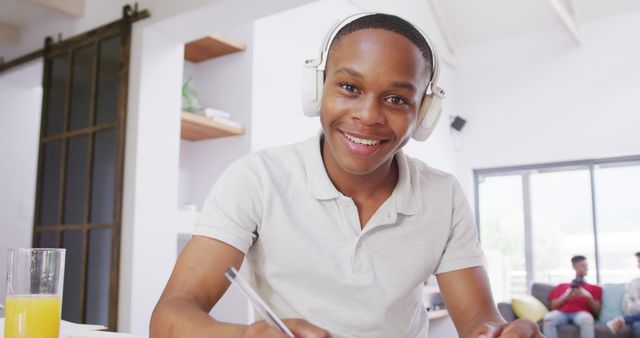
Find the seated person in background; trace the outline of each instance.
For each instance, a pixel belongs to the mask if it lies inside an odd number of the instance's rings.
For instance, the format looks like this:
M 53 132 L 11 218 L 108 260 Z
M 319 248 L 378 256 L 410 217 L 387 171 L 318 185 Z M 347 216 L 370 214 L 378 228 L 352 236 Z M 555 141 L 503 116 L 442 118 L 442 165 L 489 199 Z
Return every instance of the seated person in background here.
M 580 338 L 591 338 L 595 337 L 594 319 L 599 313 L 601 306 L 601 302 L 602 290 L 599 286 L 586 283 L 584 279 L 588 271 L 588 265 L 585 256 L 577 255 L 571 259 L 576 278 L 570 283 L 564 283 L 560 284 L 553 289 L 549 295 L 550 305 L 553 310 L 544 316 L 543 333 L 549 338 L 557 338 L 557 325 L 572 323 L 579 326 Z
M 627 285 L 623 301 L 623 312 L 626 316 L 614 318 L 606 324 L 613 333 L 617 333 L 626 325 L 632 326 L 634 338 L 640 338 L 640 277 L 631 280 Z M 636 252 L 635 255 L 638 262 L 637 266 L 640 268 L 640 252 Z

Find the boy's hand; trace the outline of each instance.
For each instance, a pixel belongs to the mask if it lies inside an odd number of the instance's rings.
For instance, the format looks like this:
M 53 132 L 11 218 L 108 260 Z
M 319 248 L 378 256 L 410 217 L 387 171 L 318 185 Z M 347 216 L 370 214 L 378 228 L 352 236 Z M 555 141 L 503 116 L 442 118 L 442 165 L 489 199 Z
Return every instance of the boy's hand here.
M 330 338 L 331 336 L 329 332 L 312 324 L 305 320 L 301 319 L 285 319 L 283 321 L 288 328 L 293 332 L 296 338 Z M 243 338 L 284 338 L 288 336 L 280 332 L 269 325 L 263 320 L 262 321 L 258 321 L 250 325 L 244 333 Z
M 591 293 L 587 290 L 581 287 L 577 288 L 584 297 L 592 299 L 593 297 Z
M 545 338 L 540 332 L 536 323 L 530 320 L 518 319 L 508 324 L 502 324 L 498 325 L 494 324 L 485 324 L 477 338 Z

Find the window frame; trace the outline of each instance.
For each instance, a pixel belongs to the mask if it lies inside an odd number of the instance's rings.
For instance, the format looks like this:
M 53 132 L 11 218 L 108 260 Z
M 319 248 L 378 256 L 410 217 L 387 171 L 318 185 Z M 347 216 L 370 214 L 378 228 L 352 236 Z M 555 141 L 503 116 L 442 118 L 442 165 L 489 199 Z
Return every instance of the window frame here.
M 594 239 L 594 248 L 596 272 L 596 282 L 600 284 L 600 255 L 598 239 L 597 191 L 595 185 L 595 167 L 612 167 L 619 166 L 640 165 L 640 155 L 627 156 L 593 159 L 535 164 L 475 169 L 473 170 L 474 180 L 474 204 L 476 227 L 480 235 L 480 185 L 486 177 L 496 176 L 517 175 L 522 176 L 523 209 L 525 241 L 525 250 L 526 282 L 529 287 L 533 282 L 534 269 L 533 262 L 533 226 L 531 212 L 531 195 L 529 181 L 531 174 L 538 173 L 584 169 L 589 170 L 590 182 L 589 191 L 591 196 L 591 222 Z

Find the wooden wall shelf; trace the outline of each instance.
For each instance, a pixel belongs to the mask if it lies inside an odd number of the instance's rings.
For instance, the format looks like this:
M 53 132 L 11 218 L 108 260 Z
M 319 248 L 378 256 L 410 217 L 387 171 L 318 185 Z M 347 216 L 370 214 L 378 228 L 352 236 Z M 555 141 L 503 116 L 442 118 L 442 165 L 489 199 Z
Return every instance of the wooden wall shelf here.
M 209 36 L 190 42 L 185 45 L 185 59 L 192 62 L 200 62 L 219 56 L 241 51 L 245 49 L 245 45 L 221 37 L 216 35 L 209 35 Z
M 244 133 L 244 128 L 238 128 L 221 123 L 203 116 L 187 112 L 181 112 L 181 138 L 192 141 L 231 136 L 240 135 Z

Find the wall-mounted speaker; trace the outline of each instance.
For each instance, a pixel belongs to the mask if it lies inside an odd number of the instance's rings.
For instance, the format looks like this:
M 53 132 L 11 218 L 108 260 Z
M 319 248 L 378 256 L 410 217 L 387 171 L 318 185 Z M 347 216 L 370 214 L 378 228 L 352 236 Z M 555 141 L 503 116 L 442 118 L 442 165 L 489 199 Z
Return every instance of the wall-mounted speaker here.
M 466 120 L 459 116 L 455 116 L 452 120 L 451 125 L 451 127 L 457 131 L 461 131 L 466 123 Z

